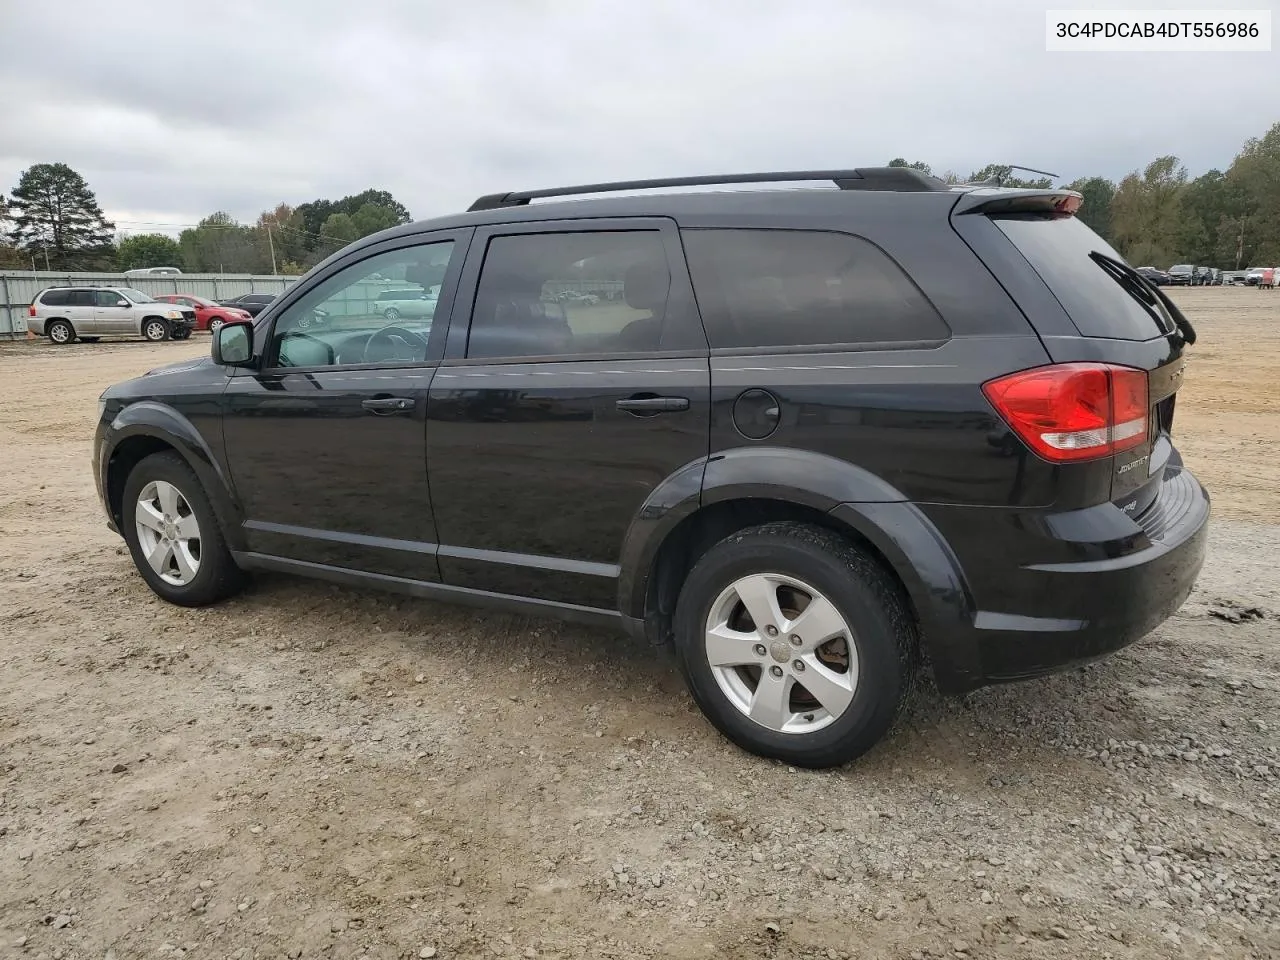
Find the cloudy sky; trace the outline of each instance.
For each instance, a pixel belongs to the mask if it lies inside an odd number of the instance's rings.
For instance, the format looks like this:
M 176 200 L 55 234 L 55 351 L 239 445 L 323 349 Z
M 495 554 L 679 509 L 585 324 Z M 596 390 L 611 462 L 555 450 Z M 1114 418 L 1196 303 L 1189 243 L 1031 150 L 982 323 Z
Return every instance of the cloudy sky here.
M 474 0 L 470 4 L 429 0 L 62 0 L 40 3 L 0 0 L 0 192 L 8 192 L 32 162 L 65 161 L 85 175 L 108 214 L 128 233 L 193 222 L 215 209 L 249 220 L 269 206 L 354 193 L 371 186 L 389 189 L 419 218 L 458 210 L 480 193 L 609 179 L 748 170 L 875 165 L 900 155 L 966 174 L 989 161 L 1024 164 L 1073 177 L 1097 173 L 1117 177 L 1163 153 L 1180 155 L 1193 174 L 1228 164 L 1244 140 L 1280 119 L 1280 54 L 1046 54 L 1043 5 L 1019 0 L 908 0 L 885 4 L 844 0 L 628 0 Z M 1273 9 L 1276 0 L 1221 4 Z

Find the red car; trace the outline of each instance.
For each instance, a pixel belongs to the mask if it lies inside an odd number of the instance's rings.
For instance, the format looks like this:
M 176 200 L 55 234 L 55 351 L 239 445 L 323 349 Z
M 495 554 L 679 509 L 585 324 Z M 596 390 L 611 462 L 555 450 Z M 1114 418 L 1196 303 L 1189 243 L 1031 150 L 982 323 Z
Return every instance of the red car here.
M 157 294 L 154 299 L 179 305 L 185 305 L 195 309 L 197 320 L 196 329 L 214 332 L 225 322 L 253 319 L 249 313 L 241 309 L 222 305 L 213 300 L 191 294 Z

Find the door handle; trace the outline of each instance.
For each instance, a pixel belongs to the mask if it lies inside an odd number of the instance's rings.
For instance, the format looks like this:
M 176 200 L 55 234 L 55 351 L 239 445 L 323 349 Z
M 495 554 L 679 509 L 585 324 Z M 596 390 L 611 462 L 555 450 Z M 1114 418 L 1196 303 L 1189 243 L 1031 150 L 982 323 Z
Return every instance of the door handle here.
M 639 415 L 684 411 L 689 409 L 690 403 L 689 398 L 645 395 L 617 400 L 615 405 L 617 409 Z
M 377 415 L 385 415 L 412 412 L 415 407 L 415 402 L 412 398 L 398 397 L 378 397 L 363 400 L 361 404 L 362 408 Z

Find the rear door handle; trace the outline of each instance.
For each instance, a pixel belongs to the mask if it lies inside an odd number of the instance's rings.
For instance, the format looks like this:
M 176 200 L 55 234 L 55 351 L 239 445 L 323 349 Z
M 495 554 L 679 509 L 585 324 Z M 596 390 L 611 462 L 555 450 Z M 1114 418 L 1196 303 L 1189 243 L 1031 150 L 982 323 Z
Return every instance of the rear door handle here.
M 639 396 L 616 401 L 617 409 L 638 414 L 653 414 L 665 412 L 675 412 L 689 410 L 690 402 L 688 398 L 681 397 Z
M 379 397 L 363 400 L 361 404 L 363 409 L 378 415 L 385 415 L 411 412 L 415 406 L 415 402 L 412 398 L 398 397 Z

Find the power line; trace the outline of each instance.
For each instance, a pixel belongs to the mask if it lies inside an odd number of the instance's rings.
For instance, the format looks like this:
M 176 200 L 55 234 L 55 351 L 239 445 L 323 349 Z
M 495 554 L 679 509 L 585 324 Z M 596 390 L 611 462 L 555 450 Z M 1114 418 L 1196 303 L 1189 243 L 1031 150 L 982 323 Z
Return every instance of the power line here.
M 164 227 L 176 229 L 259 229 L 254 225 L 235 223 L 177 223 L 148 221 L 114 220 L 116 226 L 125 225 L 136 227 Z M 278 230 L 288 231 L 344 244 L 352 242 L 349 240 L 282 224 L 277 221 L 272 221 Z

